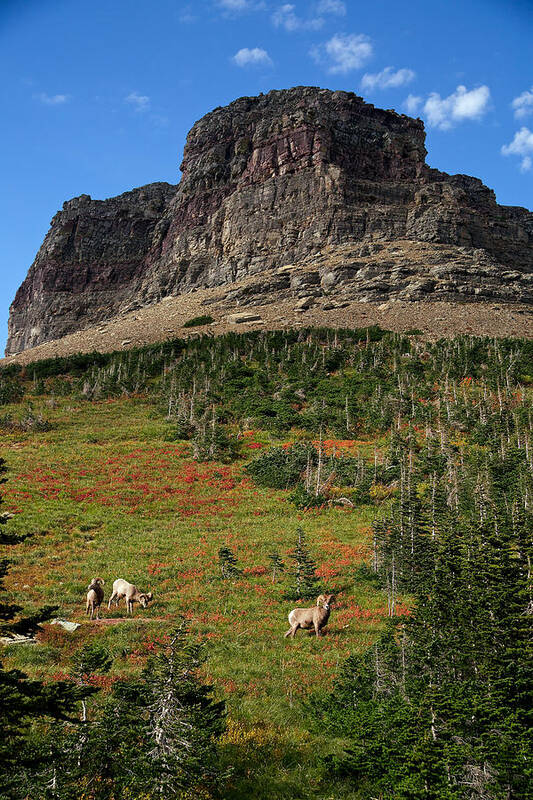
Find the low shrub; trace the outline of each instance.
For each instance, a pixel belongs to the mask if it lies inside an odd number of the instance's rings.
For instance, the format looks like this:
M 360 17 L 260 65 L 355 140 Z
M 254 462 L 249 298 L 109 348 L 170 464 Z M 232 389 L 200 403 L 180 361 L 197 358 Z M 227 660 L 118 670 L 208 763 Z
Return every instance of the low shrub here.
M 24 386 L 18 381 L 10 377 L 2 377 L 0 379 L 0 405 L 4 405 L 10 403 L 16 403 L 20 401 L 24 394 Z
M 45 419 L 41 412 L 35 412 L 32 405 L 29 403 L 16 426 L 25 432 L 46 432 L 52 429 L 51 423 Z
M 192 438 L 193 456 L 195 460 L 200 461 L 216 460 L 225 463 L 230 463 L 239 457 L 239 443 L 236 437 L 227 433 L 223 426 L 218 424 L 206 423 L 198 426 Z
M 7 431 L 42 432 L 46 432 L 52 429 L 51 423 L 39 412 L 35 412 L 31 404 L 29 404 L 18 420 L 14 419 L 11 413 L 7 413 L 0 417 L 0 429 Z
M 272 448 L 255 459 L 244 468 L 258 486 L 277 489 L 286 489 L 297 484 L 303 471 L 308 467 L 312 467 L 317 463 L 318 457 L 316 450 L 313 446 L 301 443 L 296 443 L 291 448 L 277 447 Z
M 326 504 L 328 500 L 326 496 L 322 494 L 314 494 L 307 491 L 303 483 L 300 482 L 296 487 L 294 491 L 289 495 L 289 499 L 298 509 L 303 510 L 320 507 Z
M 190 319 L 184 323 L 182 327 L 188 328 L 205 325 L 209 324 L 215 321 L 213 317 L 209 315 L 201 315 Z
M 179 420 L 169 429 L 165 436 L 165 441 L 177 441 L 190 440 L 195 433 L 195 427 L 190 421 Z

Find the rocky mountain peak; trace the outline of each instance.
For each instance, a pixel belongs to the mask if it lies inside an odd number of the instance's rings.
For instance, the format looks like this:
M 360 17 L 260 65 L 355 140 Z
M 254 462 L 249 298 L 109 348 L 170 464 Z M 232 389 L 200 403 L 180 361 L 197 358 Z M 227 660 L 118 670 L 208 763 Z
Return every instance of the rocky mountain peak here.
M 458 300 L 492 298 L 532 302 L 533 214 L 525 209 L 498 206 L 493 193 L 477 179 L 462 175 L 449 176 L 427 166 L 423 121 L 372 106 L 353 93 L 298 86 L 238 100 L 208 113 L 192 127 L 185 146 L 180 184 L 154 183 L 101 202 L 84 195 L 67 202 L 52 220 L 51 227 L 11 307 L 7 353 L 14 353 L 174 295 L 229 284 L 291 264 L 307 263 L 327 250 L 331 265 L 320 260 L 322 273 L 329 272 L 329 293 L 339 285 L 361 297 L 388 299 L 396 295 Z M 423 242 L 441 246 L 433 265 L 405 259 L 406 247 L 396 264 L 392 242 Z M 354 246 L 389 242 L 386 259 L 350 270 Z

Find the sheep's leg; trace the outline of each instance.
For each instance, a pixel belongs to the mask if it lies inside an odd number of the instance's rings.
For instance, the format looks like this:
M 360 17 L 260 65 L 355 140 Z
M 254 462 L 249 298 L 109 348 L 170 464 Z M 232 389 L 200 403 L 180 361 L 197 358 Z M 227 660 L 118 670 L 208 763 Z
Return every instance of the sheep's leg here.
M 321 635 L 320 632 L 320 627 L 318 622 L 315 622 L 314 624 L 314 628 L 316 636 L 318 637 Z
M 116 594 L 117 593 L 113 592 L 109 600 L 108 605 L 108 611 L 109 609 L 110 611 L 113 600 L 115 600 L 117 606 L 118 604 L 118 602 L 116 600 Z
M 133 604 L 131 600 L 127 599 L 127 611 L 131 616 L 133 608 Z

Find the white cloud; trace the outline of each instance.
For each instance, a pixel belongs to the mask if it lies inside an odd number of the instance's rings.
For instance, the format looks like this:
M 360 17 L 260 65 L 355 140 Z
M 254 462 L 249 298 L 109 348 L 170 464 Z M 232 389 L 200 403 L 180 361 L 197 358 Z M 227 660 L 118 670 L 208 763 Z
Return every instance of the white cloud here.
M 148 96 L 144 96 L 133 90 L 128 96 L 124 98 L 124 102 L 132 105 L 136 112 L 144 112 L 148 110 L 150 105 L 150 99 Z
M 291 32 L 302 30 L 318 30 L 323 26 L 324 20 L 319 17 L 311 18 L 306 20 L 298 17 L 295 11 L 295 5 L 291 4 L 284 4 L 275 11 L 272 16 L 272 21 L 275 27 L 283 27 L 286 31 Z
M 282 27 L 288 32 L 292 32 L 306 30 L 318 30 L 322 28 L 325 22 L 323 15 L 329 15 L 342 16 L 346 15 L 346 4 L 341 0 L 320 0 L 314 7 L 315 15 L 307 18 L 300 17 L 296 12 L 296 6 L 292 3 L 286 3 L 282 5 L 273 13 L 271 18 L 275 27 Z
M 360 67 L 372 56 L 373 50 L 369 37 L 362 34 L 336 34 L 325 43 L 312 49 L 311 54 L 317 63 L 329 62 L 328 72 L 332 74 L 345 74 Z
M 377 89 L 397 88 L 405 85 L 409 83 L 417 76 L 413 70 L 406 68 L 399 69 L 395 72 L 393 67 L 386 67 L 381 72 L 372 74 L 366 72 L 361 81 L 361 88 L 370 91 Z
M 514 110 L 514 116 L 518 119 L 526 117 L 528 115 L 533 113 L 533 85 L 530 91 L 526 91 L 517 97 L 512 101 L 511 105 Z
M 513 155 L 521 156 L 521 165 L 520 167 L 523 172 L 529 171 L 533 165 L 532 154 L 533 156 L 533 132 L 528 129 L 525 125 L 520 130 L 516 132 L 514 138 L 510 144 L 502 146 L 501 152 L 504 156 Z
M 408 114 L 412 115 L 418 111 L 423 101 L 422 97 L 409 94 L 404 103 L 404 105 L 408 113 Z
M 443 98 L 436 91 L 430 94 L 424 105 L 423 111 L 429 125 L 445 130 L 450 129 L 454 124 L 467 120 L 478 120 L 488 111 L 490 100 L 490 89 L 485 85 L 468 91 L 464 85 L 459 85 L 454 92 L 447 97 Z
M 218 0 L 218 5 L 227 10 L 232 11 L 237 11 L 244 10 L 248 8 L 249 4 L 247 0 Z
M 255 11 L 260 10 L 265 8 L 265 3 L 261 0 L 216 0 L 216 5 L 229 14 L 235 14 L 240 12 Z
M 62 94 L 58 94 L 51 96 L 44 92 L 42 92 L 33 96 L 43 104 L 51 106 L 60 105 L 64 104 L 69 101 L 71 95 Z
M 256 47 L 254 48 L 242 48 L 234 55 L 232 59 L 235 64 L 240 67 L 245 67 L 251 65 L 255 65 L 272 66 L 273 63 L 267 52 L 261 48 Z
M 331 14 L 339 16 L 346 16 L 346 4 L 340 0 L 320 0 L 317 7 L 317 12 L 320 14 Z

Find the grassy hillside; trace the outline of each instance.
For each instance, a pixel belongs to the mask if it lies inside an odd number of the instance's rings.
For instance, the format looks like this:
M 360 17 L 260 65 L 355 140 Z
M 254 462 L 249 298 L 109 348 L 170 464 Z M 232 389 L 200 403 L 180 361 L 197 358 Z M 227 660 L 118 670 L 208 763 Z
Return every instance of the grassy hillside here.
M 470 515 L 482 490 L 470 485 L 489 463 L 513 465 L 513 479 L 507 495 L 517 514 L 530 511 L 533 348 L 527 341 L 465 338 L 428 344 L 415 335 L 401 337 L 373 328 L 355 331 L 300 331 L 175 341 L 133 352 L 52 360 L 0 372 L 2 454 L 8 467 L 3 510 L 12 513 L 9 530 L 32 536 L 11 550 L 12 565 L 6 583 L 10 599 L 26 606 L 58 605 L 58 617 L 82 623 L 74 633 L 45 624 L 36 644 L 6 646 L 3 664 L 47 681 L 72 677 L 76 654 L 90 642 L 104 644 L 113 660 L 109 672 L 90 678 L 102 691 L 90 701 L 89 717 L 97 719 L 99 707 L 117 681 L 136 676 L 150 654 L 159 650 L 180 614 L 190 622 L 192 635 L 205 642 L 208 655 L 202 675 L 228 707 L 227 729 L 221 740 L 221 763 L 233 766 L 223 796 L 235 798 L 343 798 L 367 796 L 364 782 L 325 770 L 322 756 L 341 754 L 348 734 L 332 727 L 325 736 L 305 705 L 311 696 L 331 692 L 349 655 L 362 654 L 381 636 L 388 618 L 409 616 L 416 587 L 404 565 L 403 583 L 388 561 L 386 535 L 398 525 L 413 534 L 415 514 L 423 514 L 425 527 L 416 537 L 436 537 L 447 512 Z M 104 612 L 102 621 L 87 621 L 84 608 L 86 588 L 92 576 L 104 577 L 107 601 L 114 578 L 123 577 L 155 595 L 153 604 L 126 620 L 124 608 Z M 336 595 L 327 633 L 321 640 L 300 631 L 294 640 L 284 638 L 288 611 L 296 605 L 311 605 L 321 589 Z M 317 568 L 311 600 L 291 598 L 294 547 L 301 528 Z M 218 551 L 226 545 L 235 554 L 239 573 L 224 579 Z M 273 575 L 272 554 L 282 558 L 286 571 Z

